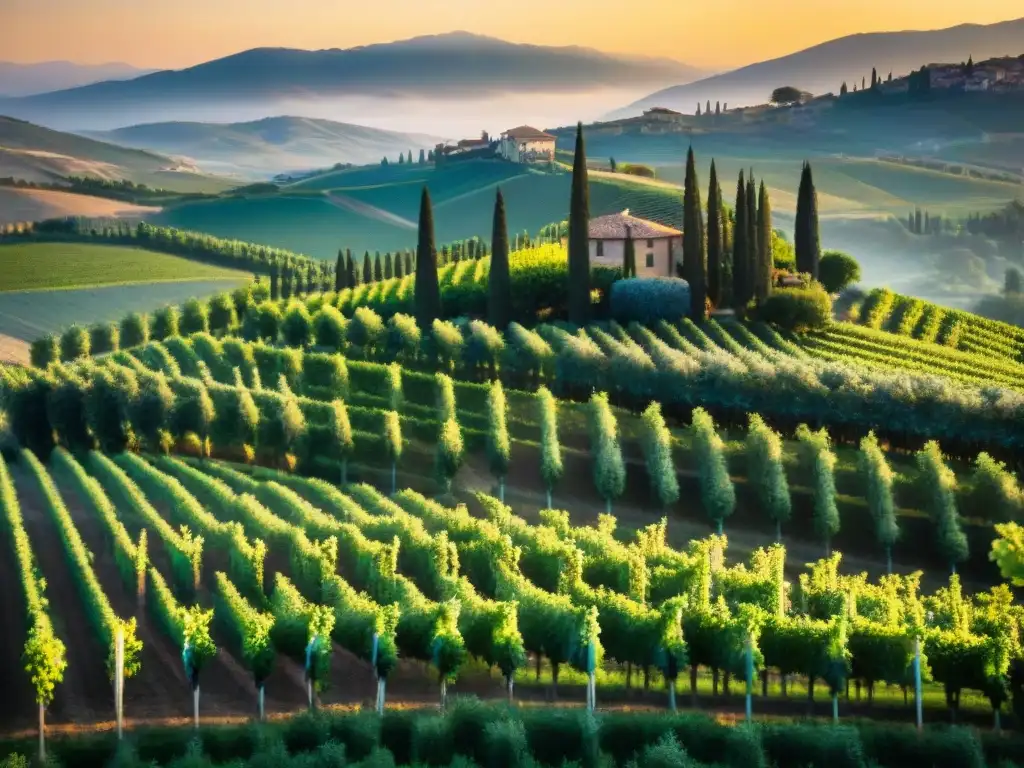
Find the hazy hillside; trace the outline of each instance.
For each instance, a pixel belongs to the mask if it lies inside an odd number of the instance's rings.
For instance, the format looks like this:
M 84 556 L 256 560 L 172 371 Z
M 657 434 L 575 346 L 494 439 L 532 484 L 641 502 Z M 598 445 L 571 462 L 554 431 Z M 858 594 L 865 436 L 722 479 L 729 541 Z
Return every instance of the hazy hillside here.
M 128 64 L 119 62 L 96 65 L 84 65 L 66 61 L 54 61 L 25 64 L 0 61 L 0 97 L 18 97 L 77 87 L 105 81 L 131 79 L 156 71 L 149 69 L 140 69 Z
M 113 180 L 126 180 L 175 191 L 220 191 L 237 184 L 229 180 L 212 178 L 184 168 L 170 158 L 152 152 L 127 148 L 77 135 L 57 131 L 0 115 L 0 177 L 11 177 L 35 182 L 52 183 L 68 176 L 77 176 Z
M 834 40 L 782 57 L 689 83 L 683 83 L 658 91 L 615 112 L 619 117 L 637 114 L 652 106 L 662 106 L 689 113 L 695 112 L 697 104 L 724 102 L 732 107 L 765 103 L 775 87 L 791 85 L 816 94 L 838 92 L 844 79 L 851 87 L 863 77 L 870 79 L 872 66 L 883 76 L 904 74 L 929 63 L 965 61 L 971 55 L 977 61 L 996 56 L 1024 53 L 1024 18 L 1016 20 L 989 25 L 962 25 L 942 30 L 889 32 L 852 35 Z
M 130 123 L 159 122 L 174 119 L 222 120 L 209 115 L 256 106 L 263 110 L 261 117 L 285 112 L 321 116 L 306 109 L 277 109 L 274 105 L 304 103 L 323 105 L 323 100 L 344 97 L 466 99 L 505 93 L 576 92 L 594 89 L 655 87 L 690 81 L 705 74 L 676 61 L 610 55 L 578 47 L 549 47 L 511 43 L 462 32 L 347 49 L 312 51 L 277 48 L 254 49 L 178 71 L 162 71 L 125 82 L 109 82 L 20 99 L 0 100 L 0 111 L 58 127 L 104 130 Z
M 245 123 L 225 124 L 178 122 L 139 125 L 103 132 L 88 132 L 89 136 L 127 146 L 138 147 L 188 159 L 209 172 L 240 174 L 262 178 L 280 173 L 326 167 L 338 163 L 365 164 L 378 162 L 385 155 L 393 159 L 400 153 L 433 148 L 442 138 L 415 133 L 403 133 L 323 120 L 283 116 Z

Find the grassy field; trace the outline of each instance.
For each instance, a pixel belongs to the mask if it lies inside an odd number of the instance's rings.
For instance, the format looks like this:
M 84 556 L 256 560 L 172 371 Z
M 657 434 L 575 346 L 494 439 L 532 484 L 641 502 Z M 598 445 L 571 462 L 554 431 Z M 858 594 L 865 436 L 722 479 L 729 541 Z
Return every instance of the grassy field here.
M 0 246 L 0 292 L 48 290 L 145 283 L 243 279 L 244 273 L 205 264 L 158 252 L 135 248 L 73 243 L 31 243 Z
M 474 161 L 437 169 L 427 166 L 366 167 L 331 173 L 287 187 L 281 194 L 198 202 L 169 207 L 154 217 L 154 221 L 176 227 L 271 244 L 323 258 L 332 258 L 340 247 L 351 248 L 356 253 L 414 248 L 420 197 L 424 183 L 430 191 L 434 206 L 436 239 L 442 243 L 474 236 L 490 237 L 495 191 L 499 185 L 504 195 L 510 232 L 537 231 L 540 227 L 568 216 L 571 175 L 561 171 L 541 172 L 498 161 Z M 591 215 L 598 216 L 629 208 L 638 215 L 681 225 L 681 189 L 643 184 L 626 178 L 595 177 L 591 182 Z
M 46 333 L 57 332 L 73 324 L 88 324 L 117 321 L 132 312 L 150 312 L 159 307 L 169 304 L 180 305 L 193 296 L 201 298 L 235 287 L 248 278 L 237 273 L 238 277 L 215 280 L 185 281 L 108 286 L 97 288 L 25 291 L 0 293 L 0 335 L 31 341 Z

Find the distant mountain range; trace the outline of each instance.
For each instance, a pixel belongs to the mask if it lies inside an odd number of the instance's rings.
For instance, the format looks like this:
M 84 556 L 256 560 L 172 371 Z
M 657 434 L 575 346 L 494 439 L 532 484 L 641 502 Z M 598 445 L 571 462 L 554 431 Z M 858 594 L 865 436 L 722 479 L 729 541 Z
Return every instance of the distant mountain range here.
M 218 119 L 209 115 L 256 105 L 267 112 L 285 104 L 313 104 L 340 97 L 401 97 L 425 100 L 490 97 L 504 93 L 577 92 L 603 88 L 655 87 L 693 80 L 707 73 L 673 60 L 612 55 L 581 47 L 550 47 L 511 43 L 462 31 L 355 48 L 313 51 L 277 48 L 254 49 L 178 71 L 161 71 L 126 81 L 107 82 L 16 99 L 0 99 L 0 112 L 55 127 L 106 130 L 130 123 L 160 122 L 184 116 L 203 121 Z M 287 112 L 311 114 L 311 110 L 290 108 Z
M 862 78 L 870 81 L 872 67 L 884 78 L 891 71 L 895 77 L 929 64 L 966 61 L 971 55 L 977 61 L 991 57 L 1024 54 L 1024 18 L 990 25 L 963 25 L 935 31 L 907 31 L 850 35 L 778 58 L 658 91 L 611 114 L 609 118 L 629 117 L 657 105 L 686 113 L 694 113 L 699 103 L 703 109 L 709 99 L 713 107 L 719 101 L 733 108 L 766 103 L 773 89 L 788 85 L 816 94 L 837 93 L 845 80 L 852 90 L 855 83 L 859 88 Z
M 0 97 L 20 97 L 83 86 L 103 81 L 127 80 L 157 71 L 150 69 L 142 69 L 120 62 L 95 65 L 85 65 L 64 61 L 55 61 L 27 64 L 20 64 L 0 61 Z
M 191 122 L 171 122 L 138 125 L 104 132 L 86 132 L 87 136 L 124 146 L 140 148 L 187 159 L 208 171 L 264 178 L 280 173 L 310 170 L 340 163 L 365 164 L 378 162 L 384 155 L 395 161 L 398 154 L 432 148 L 443 140 L 439 137 L 390 131 L 324 120 L 284 116 L 243 123 L 219 124 Z

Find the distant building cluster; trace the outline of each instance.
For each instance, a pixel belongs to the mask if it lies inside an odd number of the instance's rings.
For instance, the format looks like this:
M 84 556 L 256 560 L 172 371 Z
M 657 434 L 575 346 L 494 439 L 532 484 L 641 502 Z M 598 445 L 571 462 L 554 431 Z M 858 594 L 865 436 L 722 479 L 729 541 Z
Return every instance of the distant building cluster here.
M 482 132 L 481 138 L 463 139 L 454 144 L 440 144 L 435 148 L 434 155 L 436 162 L 441 163 L 451 160 L 477 159 L 482 158 L 498 158 L 517 163 L 552 163 L 555 158 L 555 149 L 556 137 L 530 126 L 520 126 L 501 133 L 500 139 L 492 139 L 487 132 Z
M 993 59 L 978 63 L 969 62 L 965 64 L 929 64 L 928 68 L 931 90 L 961 90 L 969 92 L 994 91 L 999 92 L 1024 90 L 1024 56 L 1015 58 L 1009 57 Z M 895 86 L 900 82 L 905 92 L 908 78 L 901 79 L 885 85 Z

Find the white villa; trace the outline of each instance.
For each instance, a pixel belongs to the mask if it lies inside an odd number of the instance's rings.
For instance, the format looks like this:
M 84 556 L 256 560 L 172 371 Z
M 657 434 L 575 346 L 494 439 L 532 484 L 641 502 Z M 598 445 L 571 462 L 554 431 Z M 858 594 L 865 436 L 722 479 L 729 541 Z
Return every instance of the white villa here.
M 556 137 L 529 126 L 521 126 L 502 133 L 498 150 L 498 155 L 509 161 L 519 163 L 544 162 L 553 162 L 555 157 L 555 149 Z
M 609 266 L 621 266 L 624 258 L 626 237 L 633 238 L 637 277 L 676 277 L 676 263 L 681 263 L 683 233 L 676 229 L 630 215 L 628 208 L 620 213 L 608 215 L 592 219 L 589 224 L 589 242 L 591 263 Z

